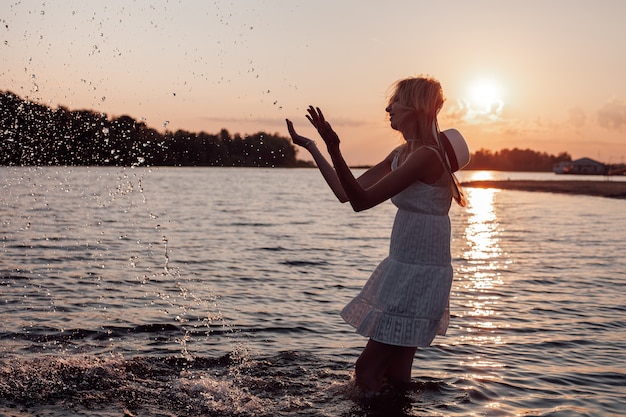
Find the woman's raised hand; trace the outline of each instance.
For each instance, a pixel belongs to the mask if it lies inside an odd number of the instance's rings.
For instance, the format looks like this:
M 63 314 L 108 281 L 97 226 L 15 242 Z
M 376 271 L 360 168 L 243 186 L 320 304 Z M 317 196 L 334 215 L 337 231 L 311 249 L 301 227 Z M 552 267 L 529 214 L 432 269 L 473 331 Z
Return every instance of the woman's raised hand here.
M 326 121 L 322 112 L 318 107 L 314 108 L 313 106 L 309 106 L 307 110 L 309 114 L 305 116 L 308 117 L 307 118 L 317 130 L 320 135 L 328 147 L 338 146 L 340 142 L 339 138 L 332 128 L 330 124 Z
M 293 126 L 293 123 L 288 119 L 286 119 L 288 130 L 294 144 L 301 146 L 305 148 L 312 143 L 314 141 L 298 134 L 297 134 Z

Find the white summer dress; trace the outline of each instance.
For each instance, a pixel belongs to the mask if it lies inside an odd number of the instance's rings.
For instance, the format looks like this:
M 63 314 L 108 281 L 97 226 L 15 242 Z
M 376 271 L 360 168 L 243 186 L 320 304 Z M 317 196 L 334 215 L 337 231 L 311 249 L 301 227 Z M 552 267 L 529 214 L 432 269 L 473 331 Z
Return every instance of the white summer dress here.
M 449 321 L 449 298 L 453 275 L 450 251 L 450 222 L 448 214 L 452 199 L 452 195 L 448 178 L 444 175 L 432 185 L 417 181 L 390 199 L 398 209 L 391 234 L 389 254 L 377 267 L 359 294 L 345 306 L 340 316 L 356 329 L 357 333 L 376 341 L 393 345 L 415 347 L 429 346 L 437 334 L 445 335 Z M 397 168 L 399 152 L 392 161 L 392 169 Z

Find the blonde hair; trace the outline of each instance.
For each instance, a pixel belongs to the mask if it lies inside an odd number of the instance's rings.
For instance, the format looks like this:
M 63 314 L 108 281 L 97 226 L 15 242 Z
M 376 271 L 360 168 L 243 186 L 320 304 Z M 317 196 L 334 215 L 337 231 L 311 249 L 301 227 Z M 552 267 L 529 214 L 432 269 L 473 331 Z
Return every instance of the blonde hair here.
M 401 106 L 405 107 L 399 125 L 406 127 L 408 122 L 412 124 L 410 127 L 418 137 L 425 143 L 434 141 L 433 130 L 433 126 L 436 126 L 437 115 L 443 105 L 445 99 L 441 85 L 439 81 L 429 76 L 420 76 L 418 77 L 411 77 L 398 81 L 393 85 L 389 103 L 398 102 Z

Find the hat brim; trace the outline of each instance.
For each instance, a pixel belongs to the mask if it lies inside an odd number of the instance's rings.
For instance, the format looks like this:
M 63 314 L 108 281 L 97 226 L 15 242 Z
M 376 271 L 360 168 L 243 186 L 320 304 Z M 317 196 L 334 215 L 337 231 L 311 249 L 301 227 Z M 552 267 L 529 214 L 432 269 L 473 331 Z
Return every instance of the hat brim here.
M 441 160 L 445 170 L 449 177 L 451 185 L 452 196 L 459 206 L 464 207 L 467 205 L 467 201 L 461 185 L 451 168 L 446 157 L 446 150 L 440 138 L 441 132 L 438 125 L 435 120 L 433 128 L 435 136 L 436 141 L 444 157 Z

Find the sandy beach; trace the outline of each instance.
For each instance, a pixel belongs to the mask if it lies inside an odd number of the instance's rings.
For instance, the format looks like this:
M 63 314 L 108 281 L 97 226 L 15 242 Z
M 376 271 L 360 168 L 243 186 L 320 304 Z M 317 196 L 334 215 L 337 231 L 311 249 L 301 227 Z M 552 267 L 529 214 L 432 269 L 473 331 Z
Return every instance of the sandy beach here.
M 494 188 L 512 190 L 533 191 L 559 193 L 588 195 L 612 198 L 626 199 L 626 181 L 588 181 L 566 180 L 545 181 L 531 180 L 504 180 L 500 181 L 486 180 L 484 181 L 471 181 L 462 183 L 463 186 L 469 188 Z

